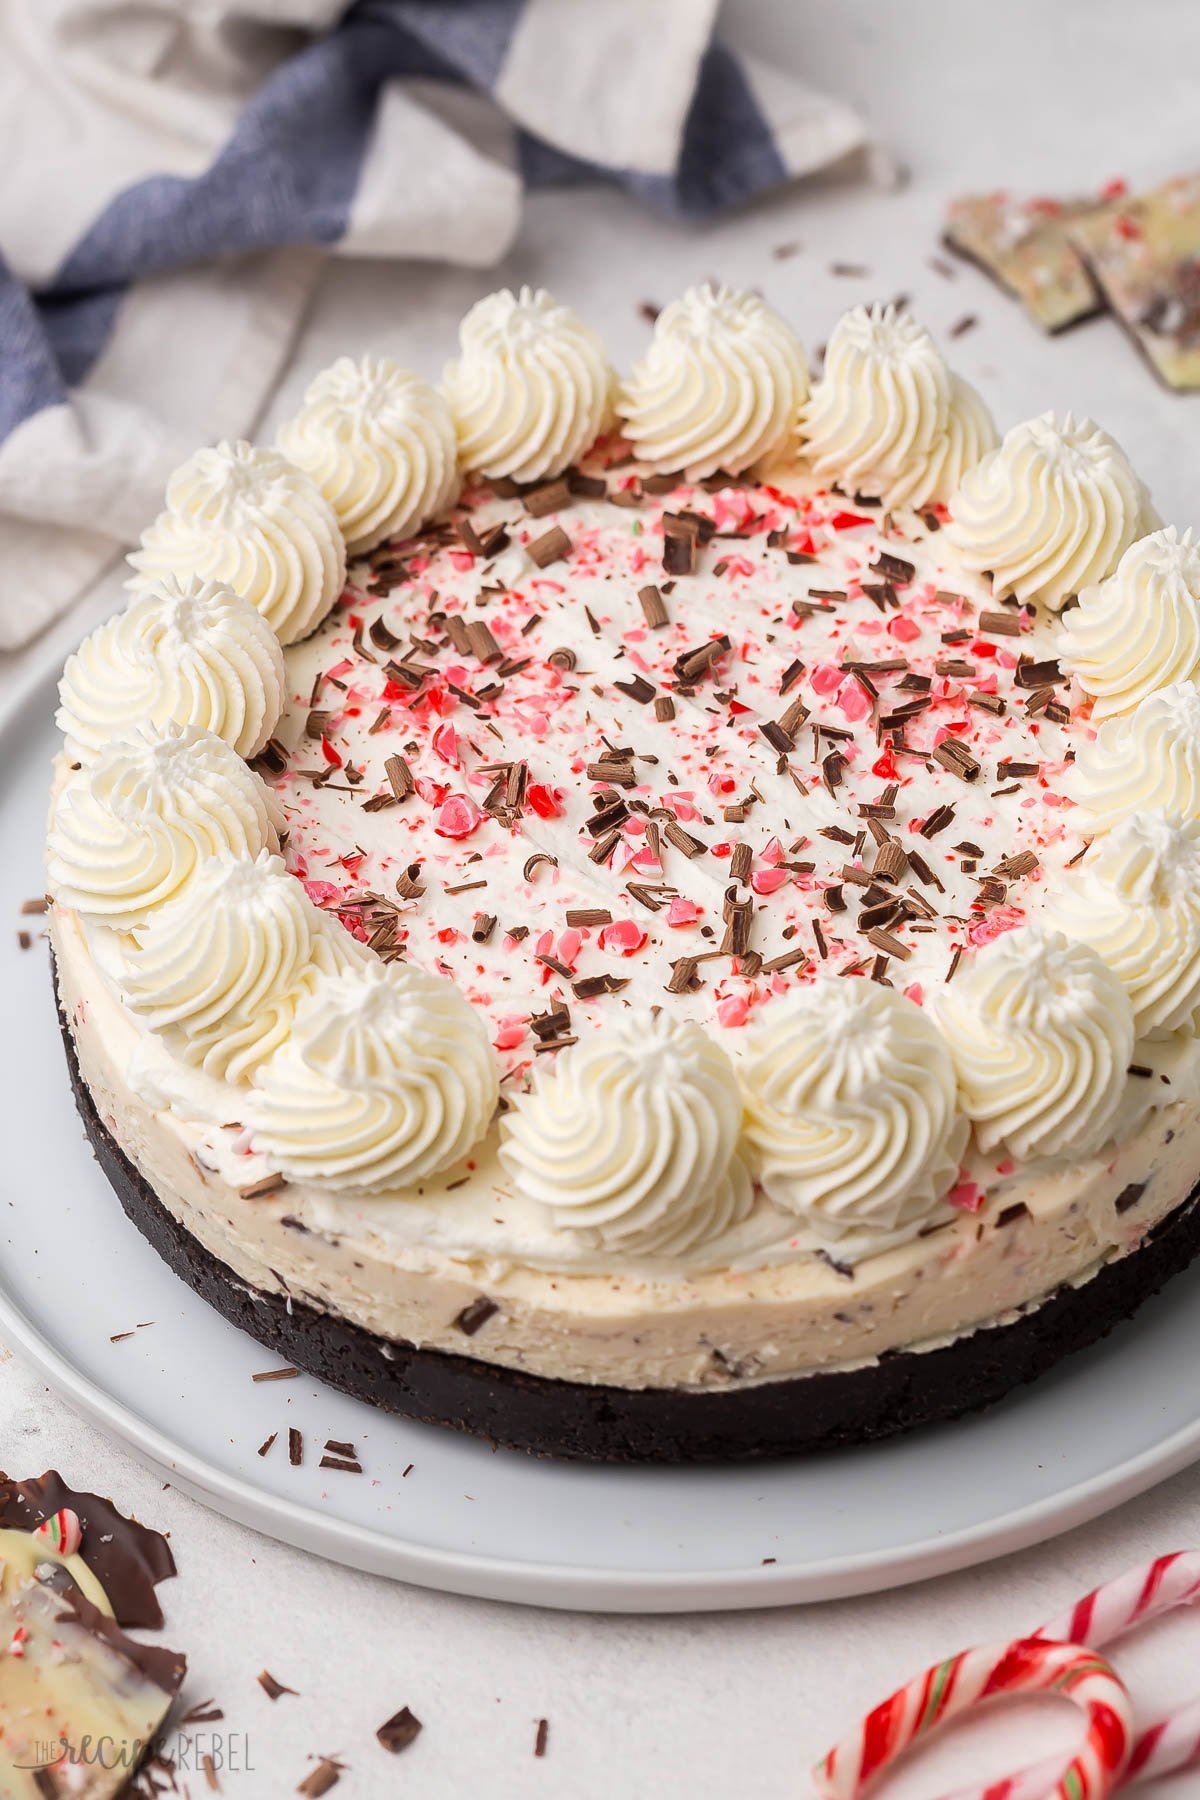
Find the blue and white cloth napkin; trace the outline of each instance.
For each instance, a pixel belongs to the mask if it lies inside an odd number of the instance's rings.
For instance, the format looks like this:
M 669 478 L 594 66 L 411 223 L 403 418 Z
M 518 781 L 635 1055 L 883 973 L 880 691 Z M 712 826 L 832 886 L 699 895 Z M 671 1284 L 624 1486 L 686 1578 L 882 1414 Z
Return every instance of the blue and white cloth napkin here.
M 200 443 L 250 432 L 272 389 L 324 255 L 441 259 L 473 267 L 498 262 L 514 238 L 526 186 L 604 178 L 674 215 L 701 220 L 779 182 L 840 160 L 864 146 L 864 126 L 849 108 L 733 51 L 713 36 L 718 0 L 357 0 L 17 0 L 0 10 L 0 398 L 0 649 L 23 643 L 82 593 L 154 515 L 168 472 Z M 461 129 L 464 89 L 492 116 L 488 133 Z

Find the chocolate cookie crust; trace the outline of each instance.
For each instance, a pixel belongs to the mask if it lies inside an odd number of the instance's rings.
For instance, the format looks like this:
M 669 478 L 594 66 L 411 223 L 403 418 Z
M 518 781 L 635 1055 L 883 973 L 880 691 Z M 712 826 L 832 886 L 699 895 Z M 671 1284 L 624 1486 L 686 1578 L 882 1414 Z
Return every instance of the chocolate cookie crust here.
M 1066 1287 L 1011 1323 L 979 1329 L 935 1351 L 886 1354 L 876 1364 L 725 1390 L 630 1389 L 547 1379 L 459 1355 L 393 1342 L 295 1299 L 248 1289 L 168 1212 L 101 1121 L 78 1066 L 72 1036 L 59 1011 L 75 1101 L 97 1158 L 129 1218 L 169 1266 L 226 1319 L 298 1367 L 359 1399 L 405 1417 L 466 1431 L 497 1445 L 549 1457 L 612 1463 L 726 1462 L 766 1458 L 869 1442 L 979 1410 L 1042 1374 L 1065 1356 L 1096 1343 L 1200 1253 L 1200 1185 L 1127 1256 L 1108 1264 L 1080 1288 Z

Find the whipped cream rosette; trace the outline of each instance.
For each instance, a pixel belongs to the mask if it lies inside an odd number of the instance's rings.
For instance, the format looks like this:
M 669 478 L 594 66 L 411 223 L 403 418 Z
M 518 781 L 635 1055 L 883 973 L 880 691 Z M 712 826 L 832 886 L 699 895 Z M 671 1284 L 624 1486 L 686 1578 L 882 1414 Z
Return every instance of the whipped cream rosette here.
M 708 284 L 691 289 L 664 309 L 656 320 L 651 344 L 622 385 L 618 403 L 625 433 L 642 464 L 654 471 L 684 471 L 689 480 L 701 480 L 720 470 L 735 474 L 795 444 L 797 413 L 808 392 L 809 378 L 803 347 L 789 325 L 757 295 Z
M 345 546 L 334 509 L 309 476 L 275 450 L 239 441 L 199 450 L 173 474 L 167 484 L 165 508 L 143 534 L 140 547 L 128 559 L 135 572 L 127 585 L 138 594 L 166 575 L 224 581 L 257 608 L 285 646 L 310 634 L 335 603 L 345 583 Z
M 1088 943 L 1070 941 L 1059 932 L 1028 926 L 1008 932 L 964 960 L 953 981 L 935 996 L 936 1015 L 956 1067 L 960 1105 L 973 1123 L 980 1147 L 988 1152 L 1003 1143 L 1018 1158 L 1088 1156 L 1105 1144 L 1123 1096 L 1135 1041 L 1131 1002 L 1120 980 Z
M 800 1216 L 826 1242 L 851 1245 L 862 1255 L 913 1236 L 957 1178 L 969 1128 L 956 1112 L 954 1068 L 937 1029 L 912 1000 L 873 981 L 828 979 L 817 982 L 775 1003 L 749 1035 L 740 1069 L 746 1105 L 745 1136 L 752 1170 L 774 1203 Z
M 1096 842 L 1083 862 L 1062 875 L 1047 897 L 1045 919 L 1069 937 L 1088 943 L 1119 978 L 1129 996 L 1138 1037 L 1160 1037 L 1181 1029 L 1195 1031 L 1200 1002 L 1200 820 L 1177 821 L 1161 810 L 1135 813 Z
M 313 905 L 300 882 L 287 872 L 282 859 L 264 850 L 252 861 L 223 852 L 201 865 L 177 897 L 160 906 L 135 933 L 121 960 L 120 986 L 127 1003 L 152 1030 L 166 1032 L 181 1058 L 217 1080 L 247 1081 L 286 1038 L 298 1003 L 319 976 L 357 967 L 370 953 Z
M 800 428 L 806 453 L 818 477 L 882 499 L 887 506 L 917 505 L 948 498 L 966 471 L 996 442 L 997 433 L 989 411 L 973 388 L 951 372 L 928 331 L 904 311 L 878 305 L 853 309 L 838 322 L 827 346 L 823 372 L 803 409 Z
M 1113 575 L 1081 590 L 1078 605 L 1063 614 L 1059 659 L 1093 701 L 1092 718 L 1098 722 L 1130 711 L 1150 693 L 1177 682 L 1194 682 L 1200 674 L 1200 550 L 1190 530 L 1181 535 L 1171 526 L 1136 540 L 1125 552 Z
M 277 844 L 275 802 L 260 780 L 224 741 L 196 727 L 139 727 L 109 742 L 90 764 L 71 774 L 59 794 L 48 839 L 47 872 L 55 899 L 95 922 L 127 930 L 143 924 L 155 909 L 181 893 L 201 866 L 223 851 L 248 861 Z
M 498 1069 L 479 1015 L 453 983 L 406 964 L 369 961 L 339 973 L 319 976 L 298 1003 L 286 1039 L 261 1069 L 246 1110 L 254 1150 L 289 1179 L 343 1192 L 370 1195 L 407 1187 L 458 1162 L 486 1132 L 499 1096 Z
M 614 377 L 601 339 L 576 313 L 544 291 L 522 287 L 518 295 L 506 289 L 482 299 L 466 314 L 460 329 L 460 355 L 445 368 L 442 387 L 457 433 L 460 467 L 492 479 L 504 477 L 523 482 L 554 478 L 588 451 L 610 419 Z
M 1158 808 L 1179 822 L 1200 817 L 1200 689 L 1191 683 L 1174 683 L 1144 697 L 1131 713 L 1105 720 L 1091 741 L 1080 742 L 1067 784 L 1079 810 L 1072 822 L 1086 836 L 1108 831 L 1132 815 Z
M 1119 445 L 1091 421 L 1047 413 L 1014 427 L 964 478 L 951 499 L 950 538 L 968 569 L 992 575 L 995 591 L 1059 610 L 1070 596 L 1109 575 L 1132 542 L 1159 524 L 1150 497 Z
M 555 1228 L 583 1233 L 602 1248 L 644 1255 L 677 1256 L 713 1239 L 746 1217 L 753 1203 L 751 1182 L 736 1153 L 742 1111 L 732 1065 L 725 1051 L 698 1025 L 654 1011 L 623 1016 L 599 1036 L 561 1051 L 553 1071 L 539 1071 L 530 1092 L 517 1098 L 502 1123 L 501 1157 L 520 1193 L 548 1208 Z
M 252 758 L 263 749 L 279 718 L 287 695 L 283 654 L 273 630 L 255 608 L 223 582 L 165 577 L 128 602 L 124 611 L 97 627 L 67 661 L 59 686 L 60 706 L 55 720 L 66 737 L 68 754 L 80 762 L 92 761 L 105 744 L 128 729 L 131 720 L 144 719 L 154 725 L 196 726 L 224 739 L 241 757 Z
M 997 444 L 999 435 L 991 413 L 979 393 L 961 377 L 952 373 L 949 403 L 942 431 L 926 454 L 915 458 L 891 479 L 879 496 L 889 506 L 921 507 L 932 501 L 947 502 L 967 473 Z
M 442 513 L 456 497 L 459 485 L 455 427 L 445 398 L 431 385 L 387 356 L 368 356 L 357 361 L 343 355 L 310 383 L 299 412 L 279 430 L 278 445 L 285 457 L 308 474 L 333 507 L 350 555 L 362 555 L 389 538 L 406 538 Z

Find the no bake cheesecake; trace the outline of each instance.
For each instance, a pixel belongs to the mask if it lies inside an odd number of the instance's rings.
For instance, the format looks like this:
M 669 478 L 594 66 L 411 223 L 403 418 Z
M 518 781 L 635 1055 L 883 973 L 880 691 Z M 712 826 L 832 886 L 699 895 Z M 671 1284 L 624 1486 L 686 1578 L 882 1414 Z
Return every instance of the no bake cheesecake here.
M 52 939 L 68 1054 L 93 1143 L 128 1213 L 176 1269 L 227 1316 L 303 1366 L 380 1405 L 539 1452 L 611 1459 L 759 1456 L 882 1435 L 989 1402 L 1114 1325 L 1194 1254 L 1200 1162 L 1200 547 L 1162 522 L 1119 446 L 1092 422 L 1044 415 L 999 434 L 985 403 L 906 313 L 858 308 L 834 330 L 817 380 L 789 324 L 754 296 L 704 288 L 665 309 L 643 358 L 620 380 L 591 328 L 544 293 L 494 294 L 473 309 L 438 390 L 386 358 L 342 359 L 316 379 L 276 445 L 204 448 L 177 472 L 132 561 L 131 601 L 67 662 L 48 852 Z

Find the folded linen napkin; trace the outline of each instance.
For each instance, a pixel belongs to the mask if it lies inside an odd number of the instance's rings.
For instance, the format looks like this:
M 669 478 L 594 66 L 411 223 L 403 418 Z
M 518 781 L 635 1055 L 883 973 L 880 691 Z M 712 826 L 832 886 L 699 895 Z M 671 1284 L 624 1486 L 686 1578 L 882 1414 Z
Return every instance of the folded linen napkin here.
M 701 219 L 788 178 L 840 160 L 865 145 L 864 128 L 852 110 L 734 52 L 713 37 L 718 0 L 654 0 L 654 31 L 646 31 L 646 0 L 357 0 L 214 0 L 202 7 L 165 0 L 22 0 L 0 13 L 0 259 L 0 649 L 22 644 L 81 594 L 155 513 L 168 472 L 200 443 L 250 432 L 272 389 L 324 255 L 435 258 L 475 267 L 499 261 L 514 237 L 526 186 L 606 178 L 676 216 Z M 501 129 L 484 136 L 457 128 L 449 84 L 485 97 Z

